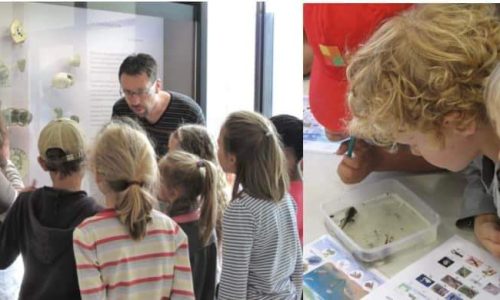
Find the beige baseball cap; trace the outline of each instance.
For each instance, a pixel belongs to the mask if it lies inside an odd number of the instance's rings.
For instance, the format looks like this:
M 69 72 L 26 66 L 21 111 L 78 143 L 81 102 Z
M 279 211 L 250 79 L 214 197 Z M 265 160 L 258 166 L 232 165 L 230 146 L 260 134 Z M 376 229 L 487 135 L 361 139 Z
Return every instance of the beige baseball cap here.
M 85 156 L 85 136 L 78 123 L 68 118 L 60 118 L 51 121 L 43 128 L 39 136 L 38 145 L 40 156 L 45 160 L 56 160 L 60 162 L 68 162 L 81 159 Z M 59 149 L 64 152 L 64 156 L 55 158 L 47 159 L 47 151 L 50 149 Z

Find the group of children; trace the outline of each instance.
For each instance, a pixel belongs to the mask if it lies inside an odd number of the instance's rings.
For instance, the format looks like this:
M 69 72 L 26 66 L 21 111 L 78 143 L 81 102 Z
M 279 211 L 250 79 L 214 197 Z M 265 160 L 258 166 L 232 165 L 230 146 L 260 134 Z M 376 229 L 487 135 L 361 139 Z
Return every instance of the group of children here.
M 114 119 L 103 128 L 96 138 L 90 151 L 86 151 L 86 139 L 79 125 L 70 119 L 54 119 L 41 131 L 38 144 L 40 166 L 50 174 L 53 185 L 21 193 L 10 206 L 7 216 L 0 228 L 0 270 L 7 267 L 22 253 L 25 271 L 19 298 L 26 299 L 213 299 L 299 299 L 302 292 L 302 253 L 297 224 L 297 204 L 288 193 L 289 177 L 284 148 L 290 150 L 287 143 L 283 144 L 272 122 L 255 112 L 240 111 L 230 114 L 221 128 L 217 148 L 204 127 L 197 125 L 182 125 L 170 136 L 168 153 L 158 161 L 153 147 L 144 130 L 131 119 Z M 93 173 L 95 181 L 104 198 L 100 205 L 81 188 L 86 165 Z M 236 174 L 231 198 L 226 192 L 226 173 Z M 165 204 L 165 211 L 157 210 L 159 200 Z M 303 156 L 300 149 L 300 154 L 293 152 L 295 158 Z
M 465 170 L 469 185 L 465 188 L 463 209 L 457 225 L 472 227 L 479 242 L 496 257 L 500 257 L 500 201 L 498 164 L 500 151 L 500 44 L 500 20 L 499 7 L 492 4 L 421 4 L 413 7 L 389 19 L 379 27 L 366 43 L 361 46 L 349 59 L 347 74 L 349 85 L 348 104 L 352 117 L 349 126 L 350 134 L 394 149 L 397 144 L 408 145 L 413 154 L 422 156 L 433 165 L 453 171 Z

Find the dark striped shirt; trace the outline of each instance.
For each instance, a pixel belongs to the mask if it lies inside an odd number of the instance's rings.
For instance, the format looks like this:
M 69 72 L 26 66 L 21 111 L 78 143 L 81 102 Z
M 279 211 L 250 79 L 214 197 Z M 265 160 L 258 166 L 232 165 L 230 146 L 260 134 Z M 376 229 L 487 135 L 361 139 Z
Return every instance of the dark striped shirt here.
M 281 201 L 276 202 L 254 198 L 243 192 L 240 197 L 232 201 L 226 210 L 223 219 L 222 271 L 218 297 L 222 299 L 299 299 L 302 291 L 302 252 L 299 239 L 296 220 L 295 205 L 288 193 Z
M 174 131 L 181 125 L 186 123 L 195 124 L 205 124 L 203 113 L 200 107 L 194 100 L 187 96 L 173 91 L 167 91 L 171 96 L 170 102 L 164 113 L 156 123 L 150 124 L 146 119 L 140 118 L 130 109 L 124 98 L 122 98 L 113 105 L 112 117 L 129 117 L 135 119 L 144 129 L 148 134 L 152 142 L 153 142 L 156 154 L 160 157 L 168 152 L 168 142 L 170 134 Z

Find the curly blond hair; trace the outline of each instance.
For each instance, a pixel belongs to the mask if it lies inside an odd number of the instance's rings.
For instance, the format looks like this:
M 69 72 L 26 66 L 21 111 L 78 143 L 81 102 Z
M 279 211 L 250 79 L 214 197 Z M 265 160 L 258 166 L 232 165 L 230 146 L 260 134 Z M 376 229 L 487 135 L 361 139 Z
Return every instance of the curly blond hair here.
M 490 76 L 488 82 L 485 93 L 486 106 L 491 122 L 494 126 L 496 131 L 497 136 L 500 136 L 500 63 L 498 63 L 496 67 Z
M 417 6 L 387 21 L 374 34 L 351 58 L 347 70 L 347 75 L 350 85 L 348 104 L 353 118 L 347 126 L 353 135 L 372 140 L 381 146 L 393 144 L 397 133 L 412 130 L 434 134 L 438 141 L 442 135 L 441 128 L 444 116 L 454 111 L 459 117 L 457 124 L 458 128 L 462 128 L 472 121 L 482 122 L 487 119 L 484 97 L 485 85 L 488 77 L 500 59 L 500 29 L 499 20 L 495 13 L 495 5 L 426 4 Z

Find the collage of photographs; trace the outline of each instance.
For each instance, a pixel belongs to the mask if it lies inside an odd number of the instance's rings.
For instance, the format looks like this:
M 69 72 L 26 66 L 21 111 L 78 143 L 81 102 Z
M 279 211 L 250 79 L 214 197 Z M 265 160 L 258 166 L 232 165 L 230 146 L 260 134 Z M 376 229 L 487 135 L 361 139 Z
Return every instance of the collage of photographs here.
M 500 300 L 500 3 L 367 3 L 338 1 L 210 0 L 206 1 L 116 2 L 0 2 L 0 300 L 41 299 L 346 300 Z

